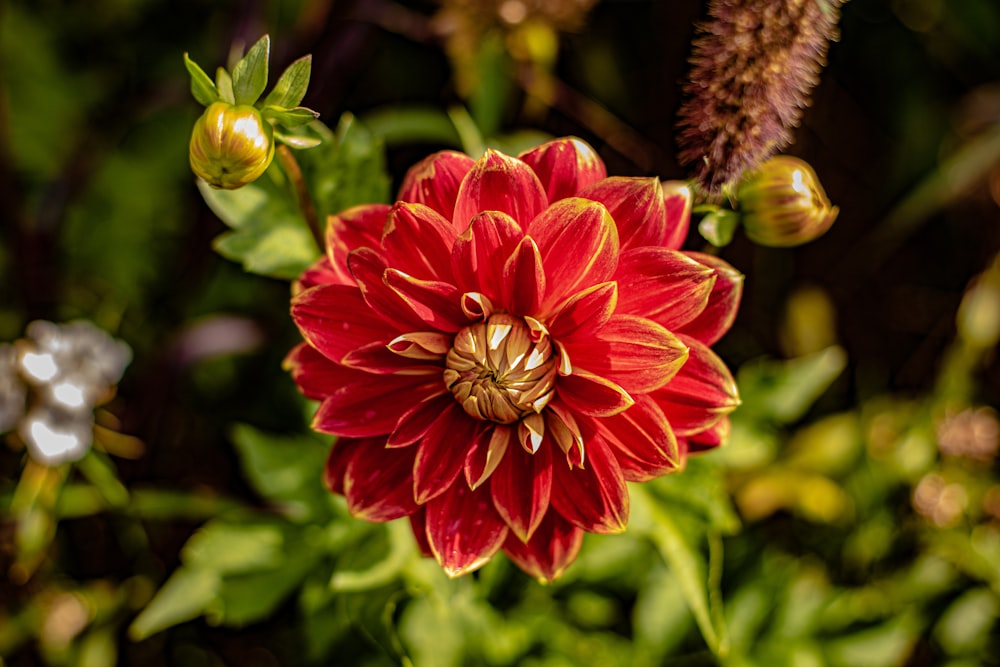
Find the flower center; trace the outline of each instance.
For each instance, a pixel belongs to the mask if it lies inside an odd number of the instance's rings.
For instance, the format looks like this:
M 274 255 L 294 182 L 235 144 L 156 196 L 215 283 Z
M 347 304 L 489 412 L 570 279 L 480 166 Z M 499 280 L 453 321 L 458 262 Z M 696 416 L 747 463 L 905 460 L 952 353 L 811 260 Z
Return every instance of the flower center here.
M 468 414 L 478 419 L 505 424 L 516 422 L 528 414 L 540 412 L 553 396 L 557 362 L 548 334 L 537 324 L 532 328 L 522 318 L 500 313 L 491 315 L 485 322 L 477 323 L 459 331 L 446 358 L 444 374 L 445 383 Z

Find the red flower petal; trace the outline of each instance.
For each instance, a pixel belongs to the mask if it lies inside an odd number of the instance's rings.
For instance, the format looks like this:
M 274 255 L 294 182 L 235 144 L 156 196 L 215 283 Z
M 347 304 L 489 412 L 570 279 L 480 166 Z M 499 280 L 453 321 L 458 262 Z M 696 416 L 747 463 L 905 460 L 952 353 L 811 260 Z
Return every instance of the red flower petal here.
M 332 270 L 338 275 L 340 284 L 354 284 L 354 280 L 348 268 L 347 259 L 350 252 L 363 247 L 377 249 L 381 247 L 380 242 L 390 207 L 384 204 L 370 204 L 352 207 L 328 218 L 325 236 L 327 248 L 326 252 L 331 264 Z
M 669 382 L 681 368 L 687 358 L 687 348 L 681 341 L 662 326 L 650 320 L 632 315 L 614 315 L 595 337 L 565 340 L 564 344 L 575 367 L 583 366 L 588 371 L 616 384 L 631 394 L 647 393 Z M 561 393 L 565 378 L 560 380 L 559 388 Z
M 549 583 L 557 579 L 576 558 L 583 542 L 584 531 L 564 519 L 556 512 L 547 512 L 530 541 L 524 543 L 515 535 L 509 534 L 503 546 L 503 550 L 516 565 L 542 583 Z
M 551 504 L 564 518 L 587 532 L 600 533 L 619 533 L 624 531 L 627 523 L 629 508 L 629 499 L 624 477 L 616 459 L 601 436 L 593 433 L 586 441 L 586 461 L 582 469 L 555 464 Z
M 647 178 L 631 177 L 609 177 L 583 190 L 578 196 L 605 204 L 616 224 L 622 248 L 649 246 L 661 246 L 667 232 L 666 221 L 666 212 L 659 180 L 654 177 Z
M 457 577 L 477 569 L 489 561 L 502 545 L 508 533 L 507 526 L 496 512 L 488 489 L 471 490 L 463 482 L 452 485 L 446 492 L 430 501 L 426 506 L 426 529 L 429 545 L 433 554 L 449 577 Z
M 557 339 L 575 336 L 583 337 L 592 335 L 607 323 L 615 311 L 618 300 L 618 284 L 614 282 L 606 282 L 595 285 L 575 294 L 563 304 L 562 308 L 550 318 L 548 327 L 551 335 Z
M 500 302 L 506 305 L 509 312 L 516 315 L 532 315 L 537 312 L 545 289 L 546 278 L 539 249 L 531 237 L 524 237 L 504 265 L 502 283 L 504 295 Z
M 666 212 L 666 235 L 662 242 L 663 246 L 672 249 L 679 249 L 686 241 L 689 231 L 693 197 L 690 187 L 685 181 L 665 181 L 661 184 Z
M 536 453 L 530 454 L 521 447 L 509 447 L 490 479 L 493 501 L 497 511 L 518 538 L 525 542 L 531 538 L 548 510 L 552 486 L 552 466 L 551 443 L 543 443 Z
M 424 329 L 423 322 L 417 317 L 404 299 L 386 284 L 385 277 L 387 266 L 383 258 L 377 251 L 367 248 L 354 250 L 348 257 L 348 264 L 368 308 L 386 321 L 386 330 L 395 334 L 404 332 Z
M 493 474 L 499 464 L 503 459 L 507 450 L 514 441 L 514 431 L 512 427 L 498 424 L 484 431 L 484 437 L 480 437 L 467 455 L 464 468 L 466 480 L 470 488 L 476 489 Z
M 324 484 L 331 492 L 344 495 L 344 478 L 348 467 L 355 456 L 362 454 L 371 447 L 378 447 L 378 439 L 361 439 L 339 438 L 334 443 L 329 454 L 324 468 L 323 479 Z
M 395 428 L 389 436 L 386 446 L 391 448 L 408 446 L 423 438 L 440 415 L 447 410 L 454 401 L 453 396 L 442 388 L 441 392 L 426 398 L 411 407 L 400 416 Z
M 452 219 L 456 200 L 460 186 L 465 176 L 475 164 L 474 159 L 460 152 L 447 150 L 432 154 L 409 169 L 404 178 L 399 195 L 399 200 L 407 202 L 424 204 L 439 213 L 448 220 Z M 456 228 L 457 233 L 464 230 Z
M 689 257 L 715 270 L 717 278 L 709 297 L 709 303 L 699 316 L 689 323 L 678 329 L 678 332 L 686 334 L 698 339 L 708 345 L 713 344 L 727 332 L 735 320 L 742 294 L 743 282 L 743 275 L 726 262 L 718 257 L 696 252 L 685 252 Z
M 391 375 L 375 376 L 356 370 L 353 376 L 334 393 L 325 398 L 314 416 L 312 428 L 321 432 L 348 437 L 363 437 L 389 434 L 395 429 L 399 419 L 410 406 L 439 392 L 442 384 L 439 374 L 429 375 Z
M 440 364 L 429 364 L 427 360 L 413 360 L 400 355 L 393 352 L 385 341 L 378 341 L 355 349 L 345 355 L 340 362 L 344 366 L 374 374 L 406 374 L 413 375 L 440 372 Z
M 324 256 L 302 272 L 292 285 L 292 294 L 296 295 L 315 286 L 327 284 L 336 284 L 355 285 L 353 279 L 348 275 L 335 271 L 328 257 Z
M 689 233 L 692 196 L 686 184 L 649 178 L 607 178 L 605 167 L 591 147 L 573 138 L 560 138 L 521 154 L 521 160 L 490 150 L 479 160 L 448 150 L 431 156 L 407 172 L 397 204 L 360 206 L 329 217 L 326 256 L 307 269 L 293 287 L 292 316 L 306 341 L 291 351 L 284 364 L 305 395 L 321 400 L 313 428 L 341 435 L 328 460 L 323 479 L 332 491 L 345 494 L 350 512 L 376 522 L 407 516 L 422 552 L 433 555 L 451 577 L 477 569 L 502 547 L 519 567 L 545 583 L 559 576 L 578 554 L 584 531 L 607 533 L 624 531 L 630 505 L 625 480 L 644 481 L 678 469 L 687 454 L 720 445 L 729 431 L 728 413 L 739 403 L 730 372 L 708 347 L 732 325 L 741 293 L 742 275 L 718 258 L 676 251 Z M 522 316 L 535 335 L 549 335 L 558 364 L 554 390 L 543 411 L 506 426 L 472 419 L 446 390 L 441 372 L 456 332 L 495 313 Z
M 521 228 L 526 228 L 529 222 L 545 209 L 548 203 L 544 188 L 531 168 L 519 160 L 493 150 L 487 150 L 484 156 L 479 159 L 463 181 L 457 197 L 453 219 L 456 229 L 462 232 L 475 216 L 484 211 L 498 211 L 509 214 Z
M 408 516 L 410 524 L 421 555 L 428 558 L 433 556 L 428 540 L 426 526 L 426 510 L 422 506 L 419 510 Z
M 358 347 L 389 338 L 395 333 L 390 326 L 372 313 L 358 289 L 350 286 L 333 284 L 318 286 L 301 293 L 292 299 L 291 315 L 306 341 L 331 360 L 339 361 L 349 352 Z
M 423 324 L 439 331 L 456 332 L 468 324 L 468 320 L 461 308 L 460 301 L 461 294 L 455 286 L 445 282 L 420 280 L 394 269 L 387 269 L 385 273 L 385 283 L 404 301 Z
M 414 513 L 419 507 L 414 498 L 412 472 L 415 453 L 412 448 L 396 449 L 385 449 L 380 439 L 364 440 L 348 464 L 344 476 L 343 488 L 349 511 L 353 516 L 374 522 L 390 521 Z
M 606 417 L 620 412 L 633 405 L 634 401 L 625 389 L 610 380 L 575 367 L 572 374 L 558 379 L 557 386 L 557 395 L 562 398 L 567 406 L 582 414 L 597 417 Z
M 666 417 L 653 400 L 646 396 L 638 396 L 634 406 L 622 413 L 603 419 L 594 421 L 618 461 L 626 481 L 647 481 L 678 469 L 681 464 L 681 455 L 676 437 Z
M 390 212 L 381 241 L 387 265 L 420 279 L 452 282 L 451 261 L 451 249 L 457 235 L 450 222 L 432 209 L 421 204 L 409 204 L 399 201 Z
M 455 242 L 452 249 L 453 272 L 458 286 L 465 292 L 480 292 L 495 300 L 499 300 L 503 277 L 504 263 L 524 236 L 524 232 L 510 216 L 498 211 L 488 211 L 476 216 L 468 228 Z
M 558 200 L 576 195 L 582 189 L 605 178 L 607 174 L 604 163 L 590 145 L 577 138 L 568 137 L 553 140 L 521 154 L 519 158 L 531 167 L 540 180 L 546 192 L 550 204 Z
M 618 312 L 640 315 L 657 322 L 672 331 L 691 322 L 702 313 L 708 304 L 717 273 L 714 269 L 694 260 L 683 253 L 663 248 L 646 247 L 631 249 L 622 253 L 615 276 L 619 285 Z
M 290 372 L 294 380 L 303 394 L 310 399 L 319 400 L 339 389 L 345 381 L 345 372 L 344 367 L 329 360 L 319 352 L 306 343 L 300 343 L 286 357 L 282 365 L 285 370 Z
M 551 307 L 578 291 L 609 280 L 617 266 L 619 247 L 617 231 L 613 220 L 604 205 L 584 199 L 568 198 L 555 203 L 534 219 L 528 227 L 528 234 L 536 241 L 543 261 L 548 292 L 544 301 Z
M 399 335 L 387 344 L 386 348 L 394 354 L 404 358 L 422 362 L 427 361 L 439 361 L 444 359 L 451 347 L 452 337 L 439 332 L 412 332 Z
M 740 403 L 737 386 L 727 366 L 709 347 L 688 336 L 680 336 L 681 340 L 689 346 L 690 353 L 687 362 L 670 383 L 651 394 L 663 409 L 675 431 L 678 435 L 689 436 L 703 431 L 718 422 L 721 417 L 732 412 Z
M 692 454 L 696 454 L 724 445 L 729 439 L 731 432 L 731 421 L 728 415 L 721 418 L 718 422 L 708 429 L 699 433 L 686 438 L 688 452 Z
M 464 465 L 467 453 L 476 444 L 480 429 L 480 422 L 468 416 L 457 402 L 453 401 L 433 423 L 423 436 L 420 443 L 413 471 L 416 499 L 419 504 L 424 504 L 442 493 L 455 482 Z
M 582 467 L 585 456 L 584 442 L 580 428 L 571 410 L 557 399 L 552 401 L 543 413 L 545 421 L 545 431 L 551 442 L 555 443 L 564 453 L 568 462 L 571 467 Z

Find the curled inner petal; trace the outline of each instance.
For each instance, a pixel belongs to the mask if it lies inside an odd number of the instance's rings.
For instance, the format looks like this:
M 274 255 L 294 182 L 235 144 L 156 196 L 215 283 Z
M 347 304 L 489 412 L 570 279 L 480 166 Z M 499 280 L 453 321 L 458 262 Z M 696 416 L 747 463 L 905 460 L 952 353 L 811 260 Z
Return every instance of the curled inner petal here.
M 524 319 L 498 312 L 482 322 L 478 322 L 459 331 L 445 360 L 444 382 L 468 414 L 478 419 L 509 425 L 532 413 L 540 413 L 552 397 L 557 369 L 557 361 L 550 339 L 544 332 L 530 326 Z

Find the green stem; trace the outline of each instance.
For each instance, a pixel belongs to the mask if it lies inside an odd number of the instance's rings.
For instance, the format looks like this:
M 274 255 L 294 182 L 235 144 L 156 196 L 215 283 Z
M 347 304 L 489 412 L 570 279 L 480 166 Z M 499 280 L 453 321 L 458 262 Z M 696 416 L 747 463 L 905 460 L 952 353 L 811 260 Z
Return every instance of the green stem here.
M 721 601 L 721 540 L 716 533 L 713 544 L 713 531 L 709 530 L 709 546 L 710 550 L 707 577 L 703 564 L 699 563 L 693 547 L 688 542 L 682 530 L 668 512 L 664 511 L 657 498 L 640 485 L 633 485 L 631 489 L 635 514 L 645 511 L 651 522 L 648 536 L 670 569 L 706 643 L 714 655 L 723 659 L 728 653 L 729 647 L 725 629 Z
M 293 185 L 299 208 L 318 247 L 322 251 L 325 247 L 324 234 L 300 167 L 291 150 L 285 145 L 279 144 L 276 149 L 277 156 L 286 175 Z

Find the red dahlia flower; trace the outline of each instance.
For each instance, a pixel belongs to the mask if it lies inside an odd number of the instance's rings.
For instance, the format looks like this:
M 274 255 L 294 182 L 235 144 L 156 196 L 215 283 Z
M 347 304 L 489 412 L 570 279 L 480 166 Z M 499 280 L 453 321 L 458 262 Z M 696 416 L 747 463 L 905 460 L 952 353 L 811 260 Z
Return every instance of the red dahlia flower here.
M 741 293 L 742 276 L 719 258 L 678 250 L 688 232 L 691 198 L 685 185 L 648 178 L 610 178 L 594 150 L 577 139 L 558 139 L 513 158 L 492 150 L 477 161 L 451 150 L 434 154 L 410 170 L 395 205 L 362 205 L 329 219 L 326 256 L 301 276 L 291 312 L 306 341 L 291 352 L 286 362 L 304 395 L 321 402 L 312 427 L 337 436 L 326 467 L 325 482 L 333 492 L 343 494 L 353 515 L 376 522 L 409 517 L 418 543 L 453 577 L 478 569 L 501 549 L 524 570 L 542 581 L 555 579 L 576 558 L 584 532 L 613 533 L 624 531 L 630 507 L 626 481 L 645 481 L 681 468 L 686 454 L 720 445 L 728 430 L 728 414 L 738 403 L 736 386 L 724 363 L 708 348 L 732 325 Z

